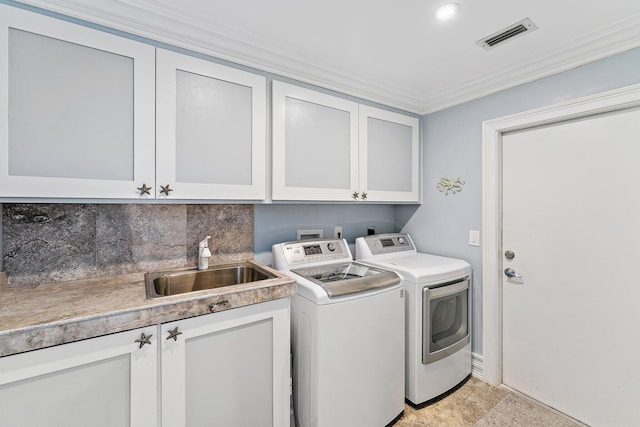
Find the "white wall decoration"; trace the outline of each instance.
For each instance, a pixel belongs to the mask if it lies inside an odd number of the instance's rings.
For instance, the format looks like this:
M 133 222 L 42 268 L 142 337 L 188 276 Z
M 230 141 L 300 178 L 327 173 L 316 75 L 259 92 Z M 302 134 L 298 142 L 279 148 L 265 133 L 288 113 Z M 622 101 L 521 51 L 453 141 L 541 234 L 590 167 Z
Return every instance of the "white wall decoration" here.
M 461 177 L 453 178 L 449 176 L 446 176 L 441 178 L 437 185 L 438 190 L 445 193 L 447 196 L 451 191 L 451 194 L 455 194 L 458 192 L 462 191 L 462 186 L 466 183 L 459 178 Z

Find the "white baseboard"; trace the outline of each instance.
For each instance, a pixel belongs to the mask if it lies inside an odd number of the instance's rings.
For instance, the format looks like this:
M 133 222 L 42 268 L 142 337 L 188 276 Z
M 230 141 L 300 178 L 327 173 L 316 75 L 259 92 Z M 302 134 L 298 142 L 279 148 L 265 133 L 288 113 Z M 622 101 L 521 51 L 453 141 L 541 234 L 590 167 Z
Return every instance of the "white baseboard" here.
M 484 375 L 483 372 L 483 356 L 475 353 L 472 353 L 472 376 L 473 376 L 478 379 L 483 380 Z

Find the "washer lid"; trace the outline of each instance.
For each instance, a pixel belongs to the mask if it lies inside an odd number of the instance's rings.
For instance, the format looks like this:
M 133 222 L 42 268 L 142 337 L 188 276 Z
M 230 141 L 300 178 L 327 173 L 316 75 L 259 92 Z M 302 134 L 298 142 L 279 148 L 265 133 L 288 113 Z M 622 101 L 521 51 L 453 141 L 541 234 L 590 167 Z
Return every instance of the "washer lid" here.
M 419 253 L 404 257 L 387 258 L 384 261 L 373 259 L 367 261 L 380 266 L 396 271 L 402 275 L 407 280 L 416 283 L 430 282 L 436 280 L 446 279 L 459 274 L 468 274 L 470 271 L 470 264 L 463 260 L 422 253 Z
M 292 270 L 291 271 L 311 281 L 323 288 L 330 298 L 364 292 L 394 286 L 400 283 L 401 279 L 396 273 L 378 268 L 354 262 L 349 263 L 331 264 L 328 265 Z

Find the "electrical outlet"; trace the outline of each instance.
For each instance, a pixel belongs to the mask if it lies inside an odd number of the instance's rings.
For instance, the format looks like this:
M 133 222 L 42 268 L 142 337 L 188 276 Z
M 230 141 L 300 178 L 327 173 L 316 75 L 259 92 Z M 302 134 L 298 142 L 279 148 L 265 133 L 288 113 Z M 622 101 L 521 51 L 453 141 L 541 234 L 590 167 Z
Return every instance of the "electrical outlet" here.
M 340 226 L 335 226 L 334 229 L 334 238 L 342 238 L 343 236 L 342 227 Z

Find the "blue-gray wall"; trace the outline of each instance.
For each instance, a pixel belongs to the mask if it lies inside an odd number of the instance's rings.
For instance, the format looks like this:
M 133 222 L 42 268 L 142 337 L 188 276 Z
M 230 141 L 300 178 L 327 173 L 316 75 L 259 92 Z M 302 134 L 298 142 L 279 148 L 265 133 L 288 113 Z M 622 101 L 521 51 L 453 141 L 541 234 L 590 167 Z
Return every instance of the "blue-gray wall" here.
M 473 304 L 473 352 L 482 355 L 482 257 L 481 248 L 468 246 L 468 230 L 482 230 L 482 164 L 482 122 L 487 120 L 613 89 L 640 83 L 640 49 L 636 49 L 574 69 L 427 115 L 422 118 L 423 178 L 423 203 L 420 207 L 400 206 L 396 208 L 396 227 L 410 233 L 420 251 L 445 255 L 465 259 L 472 264 L 474 273 Z M 460 193 L 446 196 L 438 191 L 436 184 L 442 176 L 460 177 L 466 183 Z
M 348 205 L 329 205 L 276 204 L 272 205 L 256 205 L 254 213 L 254 249 L 257 257 L 268 257 L 273 244 L 296 239 L 296 229 L 323 229 L 324 237 L 333 237 L 334 226 L 343 226 L 343 236 L 350 243 L 354 243 L 356 237 L 366 235 L 368 226 L 374 226 L 376 233 L 385 233 L 399 231 L 395 224 L 395 210 L 393 205 L 368 205 L 364 204 Z M 256 258 L 264 263 L 267 258 Z

